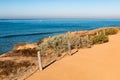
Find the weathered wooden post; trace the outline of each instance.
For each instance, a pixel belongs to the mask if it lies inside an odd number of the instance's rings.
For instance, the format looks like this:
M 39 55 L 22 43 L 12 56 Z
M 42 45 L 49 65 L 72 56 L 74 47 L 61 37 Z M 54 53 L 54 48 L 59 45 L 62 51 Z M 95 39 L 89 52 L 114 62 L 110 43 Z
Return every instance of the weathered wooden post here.
M 87 33 L 86 37 L 88 41 L 89 39 L 89 35 Z
M 98 31 L 97 33 L 97 37 L 99 35 Z
M 81 46 L 81 37 L 82 39 L 81 35 L 79 38 L 80 38 L 79 45 L 79 49 Z
M 87 33 L 86 38 L 86 42 L 88 48 L 88 43 L 89 37 Z
M 68 53 L 71 57 L 71 45 L 69 39 L 68 42 Z
M 42 61 L 40 53 L 40 51 L 37 52 L 37 53 L 39 66 L 39 70 L 42 71 Z
M 105 30 L 103 30 L 103 34 L 106 35 Z

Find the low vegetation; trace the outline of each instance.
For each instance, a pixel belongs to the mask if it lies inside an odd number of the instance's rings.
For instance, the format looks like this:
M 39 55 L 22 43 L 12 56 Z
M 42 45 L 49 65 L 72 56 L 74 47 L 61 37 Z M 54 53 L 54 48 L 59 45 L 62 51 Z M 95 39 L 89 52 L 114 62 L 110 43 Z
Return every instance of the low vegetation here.
M 86 36 L 82 37 L 79 35 L 71 34 L 73 35 L 64 34 L 63 35 L 55 36 L 48 38 L 49 39 L 45 41 L 40 44 L 39 43 L 39 48 L 38 48 L 41 52 L 42 55 L 48 54 L 55 53 L 59 54 L 64 52 L 68 50 L 68 41 L 70 43 L 71 49 L 77 49 L 83 47 L 90 47 L 89 44 L 90 46 L 91 42 Z
M 108 36 L 102 34 L 94 36 L 91 40 L 92 40 L 93 44 L 101 44 L 109 41 Z
M 7 58 L 7 56 L 10 57 L 17 56 L 30 57 L 36 57 L 38 55 L 36 54 L 37 52 L 38 51 L 36 46 L 38 45 L 34 44 L 30 44 L 22 43 L 18 43 L 20 44 L 16 44 L 13 49 L 13 50 L 7 53 L 6 56 Z
M 7 60 L 5 61 L 0 61 L 0 79 L 3 79 L 7 77 L 7 78 L 10 77 L 8 78 L 12 77 L 22 70 L 32 64 L 28 61 L 22 61 L 18 63 L 13 61 Z
M 13 50 L 8 52 L 9 53 L 7 53 L 0 57 L 0 80 L 11 80 L 11 78 L 15 78 L 15 75 L 20 75 L 22 70 L 23 72 L 26 68 L 30 67 L 34 67 L 36 66 L 36 62 L 37 52 L 36 45 L 34 44 L 27 44 L 25 43 L 23 44 L 24 43 L 15 45 Z
M 118 32 L 118 28 L 103 28 L 98 30 L 94 30 L 95 32 L 93 33 L 97 33 L 98 31 L 98 34 L 96 34 L 90 35 L 87 31 L 83 32 L 85 33 L 81 35 L 79 32 L 71 32 L 64 34 L 60 35 L 47 38 L 43 40 L 39 41 L 38 45 L 38 47 L 39 45 L 38 50 L 40 50 L 42 55 L 47 55 L 52 53 L 56 53 L 58 54 L 68 51 L 68 41 L 70 44 L 71 49 L 75 49 L 84 48 L 86 47 L 89 48 L 94 44 L 99 44 L 104 43 L 109 41 L 108 36 L 108 35 L 112 35 L 117 33 Z
M 30 49 L 32 48 L 26 48 L 28 49 L 17 50 L 13 50 L 13 54 L 12 52 L 11 56 L 18 56 L 31 57 L 36 57 L 37 56 L 36 52 L 37 54 L 37 49 L 36 48 Z
M 118 29 L 114 28 L 108 28 L 110 29 L 105 29 L 105 34 L 108 35 L 113 35 L 118 33 Z

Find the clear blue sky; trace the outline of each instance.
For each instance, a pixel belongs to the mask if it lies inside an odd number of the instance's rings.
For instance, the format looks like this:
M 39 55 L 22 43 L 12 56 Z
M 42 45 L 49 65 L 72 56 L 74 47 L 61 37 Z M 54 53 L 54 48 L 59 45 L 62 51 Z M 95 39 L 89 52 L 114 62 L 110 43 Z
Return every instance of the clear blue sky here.
M 120 0 L 0 0 L 0 18 L 120 18 Z

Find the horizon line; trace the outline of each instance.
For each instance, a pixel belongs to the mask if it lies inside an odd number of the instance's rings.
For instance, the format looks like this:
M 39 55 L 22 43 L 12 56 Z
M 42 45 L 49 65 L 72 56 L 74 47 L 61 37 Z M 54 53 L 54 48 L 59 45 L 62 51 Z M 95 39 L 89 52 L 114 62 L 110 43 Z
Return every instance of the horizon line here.
M 97 19 L 110 20 L 110 19 L 115 20 L 113 19 L 117 20 L 120 20 L 120 18 L 62 18 L 64 17 L 60 18 L 48 18 L 44 17 L 46 18 L 0 18 L 0 20 L 34 20 L 47 19 Z

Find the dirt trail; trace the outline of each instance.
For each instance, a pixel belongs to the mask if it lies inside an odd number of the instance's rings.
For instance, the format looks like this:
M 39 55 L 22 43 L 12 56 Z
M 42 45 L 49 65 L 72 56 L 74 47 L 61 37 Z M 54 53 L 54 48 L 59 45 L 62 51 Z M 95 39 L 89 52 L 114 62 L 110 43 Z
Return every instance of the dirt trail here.
M 40 72 L 41 71 L 38 71 L 26 80 L 120 80 L 120 32 L 119 34 L 110 36 L 110 38 L 109 36 L 110 42 L 104 44 L 96 45 L 93 47 L 89 49 L 82 49 L 77 53 L 72 56 L 68 56 L 64 58 L 59 61 L 56 62 L 48 67 L 44 70 Z

